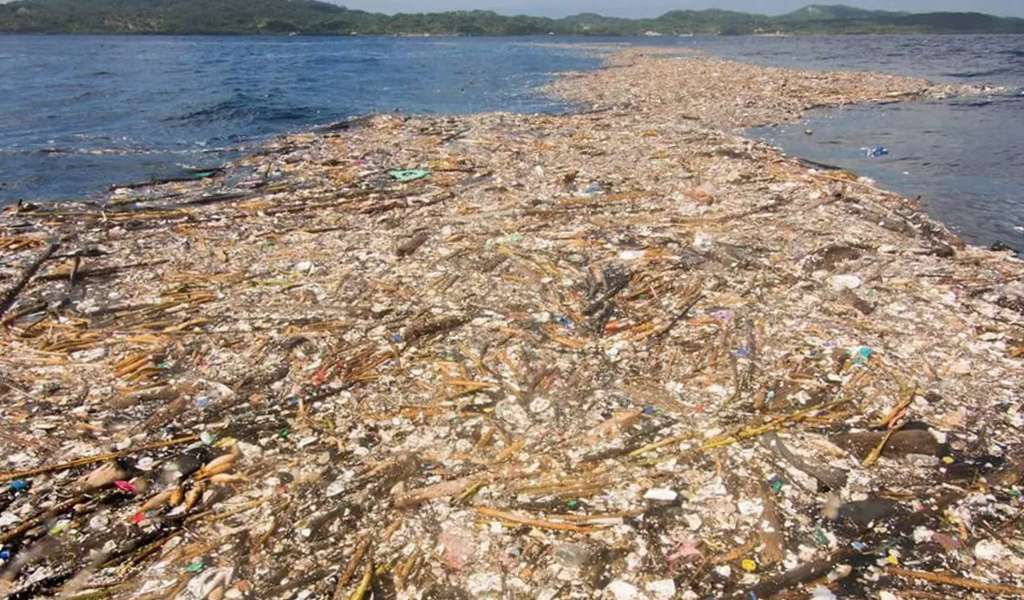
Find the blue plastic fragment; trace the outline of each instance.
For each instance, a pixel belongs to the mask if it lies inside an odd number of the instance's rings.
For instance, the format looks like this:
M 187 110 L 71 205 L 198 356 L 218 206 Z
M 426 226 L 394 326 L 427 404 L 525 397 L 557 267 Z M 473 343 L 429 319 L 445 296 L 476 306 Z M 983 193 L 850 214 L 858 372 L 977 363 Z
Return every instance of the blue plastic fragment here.
M 7 549 L 2 549 L 4 550 L 0 550 L 0 560 L 6 561 L 10 559 L 11 555 L 10 551 Z
M 889 154 L 889 150 L 884 147 L 879 145 L 872 148 L 868 148 L 866 151 L 866 155 L 869 157 L 878 157 L 885 156 Z
M 743 357 L 747 357 L 750 355 L 750 351 L 748 349 L 742 348 L 738 348 L 740 349 L 735 350 L 734 354 L 738 357 L 743 358 Z
M 14 480 L 8 484 L 10 488 L 15 491 L 20 491 L 28 489 L 30 487 L 30 483 L 25 480 Z
M 401 334 L 395 334 L 390 337 L 392 341 L 397 343 L 402 341 L 402 338 Z
M 655 414 L 657 409 L 655 407 L 651 406 L 645 406 L 643 410 L 644 414 L 650 415 Z
M 869 358 L 872 356 L 872 352 L 871 348 L 867 347 L 861 347 L 859 351 L 860 356 L 864 357 L 865 358 Z
M 859 541 L 853 541 L 851 545 L 855 550 L 859 551 L 863 551 L 868 547 L 865 543 L 858 540 Z
M 201 397 L 196 400 L 197 407 L 201 408 L 205 408 L 209 406 L 211 402 L 210 398 L 206 397 Z
M 558 315 L 555 319 L 558 324 L 565 326 L 569 326 L 573 325 L 573 320 L 568 317 L 562 315 Z

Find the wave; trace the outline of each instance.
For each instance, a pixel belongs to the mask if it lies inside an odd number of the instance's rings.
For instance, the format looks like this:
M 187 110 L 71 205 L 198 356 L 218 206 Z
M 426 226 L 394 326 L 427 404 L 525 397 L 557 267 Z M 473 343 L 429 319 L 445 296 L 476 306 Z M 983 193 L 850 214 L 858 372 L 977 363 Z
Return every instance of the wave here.
M 236 123 L 240 122 L 251 123 L 257 122 L 264 123 L 301 123 L 310 122 L 318 117 L 319 112 L 315 107 L 282 105 L 262 99 L 257 99 L 243 94 L 239 95 L 184 114 L 163 119 L 166 122 L 195 125 L 206 125 L 225 122 Z
M 1014 66 L 1012 67 L 1003 67 L 986 70 L 974 71 L 966 71 L 942 73 L 942 76 L 966 79 L 973 79 L 1001 75 L 1018 71 L 1019 67 Z
M 992 105 L 994 101 L 986 100 L 968 100 L 964 101 L 955 101 L 950 103 L 957 108 L 980 108 Z

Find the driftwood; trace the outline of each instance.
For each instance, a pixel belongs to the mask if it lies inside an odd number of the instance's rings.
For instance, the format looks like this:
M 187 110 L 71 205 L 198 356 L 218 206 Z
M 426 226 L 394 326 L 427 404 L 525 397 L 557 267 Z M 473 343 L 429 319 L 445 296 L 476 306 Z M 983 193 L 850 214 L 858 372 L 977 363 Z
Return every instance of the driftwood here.
M 851 547 L 847 547 L 836 552 L 827 558 L 803 564 L 780 575 L 763 580 L 751 588 L 739 591 L 731 597 L 737 600 L 753 597 L 767 598 L 798 585 L 804 584 L 824 577 L 838 565 L 862 556 L 861 552 Z M 893 523 L 880 532 L 876 529 L 861 539 L 867 552 L 871 552 L 871 548 L 911 535 L 914 529 L 931 519 L 943 514 L 946 509 L 968 497 L 968 491 L 958 490 L 948 493 L 936 499 L 931 503 Z M 1019 480 L 1024 470 L 1024 456 L 1017 455 L 1003 469 L 989 478 L 994 485 L 1009 485 Z
M 164 260 L 155 260 L 115 266 L 89 268 L 67 271 L 62 270 L 44 275 L 40 276 L 38 280 L 45 281 L 56 281 L 71 277 L 73 272 L 76 280 L 80 280 L 91 277 L 99 277 L 111 275 L 130 269 L 150 267 L 165 264 L 170 261 Z
M 926 430 L 913 429 L 909 430 L 904 429 L 892 433 L 883 449 L 882 456 L 895 457 L 915 454 L 937 456 L 941 446 L 934 436 Z M 878 432 L 862 432 L 836 435 L 832 438 L 832 442 L 862 459 L 868 456 L 880 443 L 888 433 L 880 431 Z
M 396 498 L 393 504 L 398 508 L 412 507 L 434 499 L 461 494 L 475 484 L 482 480 L 479 476 L 472 476 L 443 482 L 407 492 Z
M 56 472 L 72 469 L 142 452 L 195 442 L 200 438 L 194 435 L 190 435 L 170 440 L 143 445 L 122 451 L 107 453 L 79 459 L 63 463 L 32 469 L 0 474 L 0 483 Z
M 795 468 L 813 477 L 831 489 L 836 490 L 841 489 L 846 486 L 847 476 L 845 471 L 823 465 L 812 465 L 793 453 L 783 442 L 774 430 L 765 434 L 761 441 L 763 445 L 785 460 Z
M 994 595 L 1009 595 L 1024 597 L 1024 588 L 1010 585 L 995 584 L 983 582 L 937 573 L 907 570 L 891 566 L 887 571 L 894 575 L 910 579 L 914 579 L 947 585 Z
M 9 309 L 12 307 L 21 291 L 25 288 L 46 261 L 55 253 L 59 246 L 59 242 L 51 242 L 44 252 L 31 263 L 22 273 L 12 286 L 0 298 L 0 318 Z

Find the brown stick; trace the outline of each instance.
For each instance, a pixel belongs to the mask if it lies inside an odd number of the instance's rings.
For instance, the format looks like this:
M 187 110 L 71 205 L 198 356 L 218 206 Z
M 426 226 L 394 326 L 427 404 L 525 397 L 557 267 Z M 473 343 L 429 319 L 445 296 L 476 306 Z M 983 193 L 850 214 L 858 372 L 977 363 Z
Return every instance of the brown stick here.
M 375 569 L 372 559 L 366 568 L 366 569 L 358 587 L 349 598 L 349 600 L 361 600 L 369 589 L 371 584 Z
M 80 280 L 91 277 L 112 275 L 130 269 L 157 266 L 171 262 L 168 260 L 154 260 L 134 263 L 125 265 L 79 269 L 75 274 L 76 279 Z M 45 274 L 39 278 L 43 281 L 57 281 L 67 277 L 72 273 L 62 270 L 57 272 Z
M 0 318 L 15 302 L 17 297 L 28 284 L 47 260 L 55 253 L 59 246 L 59 242 L 51 242 L 44 252 L 31 263 L 8 290 L 0 298 Z
M 354 552 L 347 565 L 345 570 L 339 579 L 335 589 L 334 600 L 340 600 L 343 596 L 343 591 L 345 587 L 354 575 L 357 568 L 370 545 L 371 539 L 370 535 L 364 535 L 358 542 Z M 372 564 L 368 567 L 368 571 L 372 572 Z
M 513 523 L 516 523 L 538 528 L 545 529 L 585 533 L 594 531 L 594 527 L 582 526 L 570 523 L 561 523 L 521 516 L 495 509 L 484 507 L 477 507 L 477 513 L 483 516 Z
M 162 442 L 158 442 L 137 447 L 122 451 L 109 453 L 78 459 L 64 463 L 8 473 L 0 475 L 0 483 L 5 483 L 13 480 L 76 468 L 142 452 L 197 441 L 200 437 L 191 435 Z
M 907 570 L 896 567 L 890 567 L 886 571 L 898 576 L 958 587 L 995 595 L 1014 595 L 1024 597 L 1024 588 L 1009 585 L 993 584 L 937 573 Z
M 7 532 L 0 536 L 0 544 L 6 544 L 21 537 L 27 532 L 37 526 L 49 519 L 55 516 L 63 514 L 82 501 L 82 495 L 77 495 L 71 499 L 37 516 L 26 521 L 16 528 Z
M 395 498 L 394 504 L 396 508 L 405 508 L 415 506 L 434 499 L 461 494 L 475 484 L 482 480 L 477 475 L 454 480 L 441 482 L 430 486 L 409 491 Z

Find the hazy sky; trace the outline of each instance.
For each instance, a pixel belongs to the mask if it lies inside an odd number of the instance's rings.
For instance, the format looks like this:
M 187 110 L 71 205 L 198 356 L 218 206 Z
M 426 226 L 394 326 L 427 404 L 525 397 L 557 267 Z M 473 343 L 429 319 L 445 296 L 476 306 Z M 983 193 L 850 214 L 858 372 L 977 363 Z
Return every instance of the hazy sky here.
M 349 7 L 378 12 L 426 12 L 444 10 L 488 9 L 508 14 L 525 14 L 549 16 L 562 16 L 584 12 L 595 12 L 609 16 L 642 17 L 657 16 L 671 10 L 717 8 L 772 14 L 788 12 L 812 3 L 841 3 L 809 0 L 331 0 Z M 1024 17 L 1024 0 L 845 0 L 843 4 L 865 8 L 920 12 L 943 11 L 973 11 L 1008 16 Z

